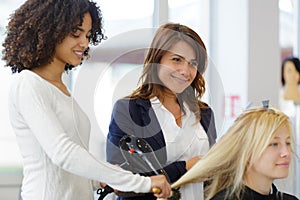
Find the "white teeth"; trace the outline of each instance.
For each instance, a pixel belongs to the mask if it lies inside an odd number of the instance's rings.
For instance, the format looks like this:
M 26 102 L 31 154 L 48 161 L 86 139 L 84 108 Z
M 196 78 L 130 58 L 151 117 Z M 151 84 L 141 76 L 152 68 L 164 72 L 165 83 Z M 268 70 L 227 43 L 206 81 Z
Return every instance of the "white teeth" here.
M 82 56 L 83 54 L 83 52 L 75 51 L 75 54 Z

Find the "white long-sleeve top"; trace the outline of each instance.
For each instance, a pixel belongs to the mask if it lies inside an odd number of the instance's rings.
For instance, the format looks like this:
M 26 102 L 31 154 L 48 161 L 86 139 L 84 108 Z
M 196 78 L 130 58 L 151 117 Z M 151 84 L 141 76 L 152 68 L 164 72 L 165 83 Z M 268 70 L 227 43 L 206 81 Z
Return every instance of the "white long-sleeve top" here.
M 29 70 L 24 70 L 20 73 L 16 74 L 12 83 L 9 98 L 9 108 L 10 120 L 15 133 L 16 137 L 23 160 L 23 174 L 22 191 L 21 193 L 23 200 L 93 200 L 93 193 L 91 180 L 104 182 L 116 189 L 123 191 L 147 192 L 150 191 L 151 181 L 149 177 L 142 177 L 123 170 L 118 167 L 96 159 L 88 152 L 88 148 L 90 131 L 90 123 L 88 118 L 73 98 L 66 95 L 56 87 L 33 72 Z
M 183 104 L 186 112 L 186 114 L 182 116 L 182 127 L 179 127 L 176 123 L 176 121 L 172 113 L 165 108 L 161 102 L 156 98 L 151 99 L 151 103 L 161 127 L 166 142 L 167 156 L 167 164 L 177 161 L 185 161 L 192 158 L 196 156 L 204 155 L 208 152 L 209 148 L 209 144 L 207 135 L 201 124 L 197 122 L 196 117 L 193 112 L 190 111 L 186 103 Z M 200 182 L 187 185 L 180 187 L 181 199 L 186 200 L 204 200 L 203 182 Z

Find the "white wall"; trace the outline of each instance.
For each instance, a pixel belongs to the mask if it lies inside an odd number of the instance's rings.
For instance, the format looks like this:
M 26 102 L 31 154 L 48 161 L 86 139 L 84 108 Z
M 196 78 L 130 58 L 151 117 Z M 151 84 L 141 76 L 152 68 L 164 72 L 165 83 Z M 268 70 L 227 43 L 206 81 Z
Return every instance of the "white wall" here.
M 219 134 L 222 134 L 228 127 L 230 123 L 246 105 L 248 97 L 248 88 L 247 90 L 248 80 L 247 74 L 248 66 L 248 30 L 248 22 L 247 24 L 248 15 L 247 0 L 228 0 L 224 1 L 220 0 L 213 0 L 211 7 L 211 45 L 210 57 L 212 62 L 211 67 L 216 71 L 210 74 L 210 83 L 214 89 L 211 93 L 216 96 L 212 98 L 213 105 L 215 108 L 217 125 L 219 130 Z
M 278 0 L 228 0 L 224 1 L 218 0 L 212 0 L 211 21 L 213 25 L 211 28 L 211 50 L 210 54 L 213 65 L 216 69 L 216 73 L 210 76 L 212 86 L 219 94 L 213 99 L 216 109 L 218 127 L 220 127 L 220 134 L 224 133 L 232 122 L 241 111 L 243 111 L 250 102 L 261 105 L 262 100 L 269 99 L 272 105 L 277 106 L 278 102 L 278 92 L 280 85 L 279 76 L 280 68 L 280 51 L 278 31 L 279 17 L 278 4 Z M 218 82 L 218 76 L 221 77 L 221 84 L 216 85 Z
M 268 98 L 273 106 L 278 106 L 278 102 L 280 83 L 280 75 L 281 67 L 279 39 L 279 13 L 278 0 L 248 0 L 249 24 L 248 32 L 249 36 L 248 39 L 249 49 L 248 56 L 249 60 L 248 65 L 248 97 L 250 101 L 260 101 Z

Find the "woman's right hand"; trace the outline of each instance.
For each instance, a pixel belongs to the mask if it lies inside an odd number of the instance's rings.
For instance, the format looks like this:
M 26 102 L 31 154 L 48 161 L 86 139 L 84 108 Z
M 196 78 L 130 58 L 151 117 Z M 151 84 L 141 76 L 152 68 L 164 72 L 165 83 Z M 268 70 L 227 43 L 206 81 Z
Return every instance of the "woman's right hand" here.
M 170 196 L 171 192 L 171 187 L 169 183 L 164 175 L 157 175 L 155 176 L 151 176 L 151 191 L 152 193 L 154 188 L 155 188 L 159 190 L 160 188 L 160 193 L 154 193 L 154 197 L 155 196 L 158 198 L 168 198 Z
M 186 161 L 186 169 L 187 171 L 193 167 L 201 158 L 201 156 L 196 156 Z

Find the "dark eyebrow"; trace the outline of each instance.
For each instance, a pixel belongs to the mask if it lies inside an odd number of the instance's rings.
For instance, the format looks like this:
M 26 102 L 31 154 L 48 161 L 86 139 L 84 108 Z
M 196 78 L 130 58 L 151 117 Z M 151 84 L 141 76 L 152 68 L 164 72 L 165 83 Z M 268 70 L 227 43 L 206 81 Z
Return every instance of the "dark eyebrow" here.
M 170 52 L 171 56 L 177 56 L 185 60 L 188 60 L 186 58 L 178 54 Z M 198 60 L 195 58 L 192 59 L 188 62 Z
M 84 29 L 78 26 L 76 27 L 75 28 L 77 32 L 79 29 L 80 32 L 84 32 Z M 88 33 L 91 33 L 91 30 L 89 30 Z
M 77 31 L 78 30 L 82 32 L 84 32 L 84 29 L 83 29 L 79 27 L 77 27 Z

